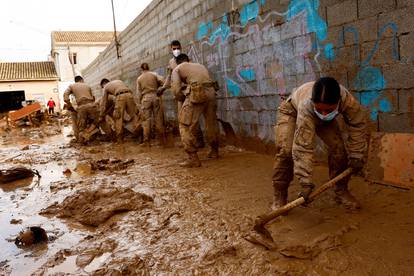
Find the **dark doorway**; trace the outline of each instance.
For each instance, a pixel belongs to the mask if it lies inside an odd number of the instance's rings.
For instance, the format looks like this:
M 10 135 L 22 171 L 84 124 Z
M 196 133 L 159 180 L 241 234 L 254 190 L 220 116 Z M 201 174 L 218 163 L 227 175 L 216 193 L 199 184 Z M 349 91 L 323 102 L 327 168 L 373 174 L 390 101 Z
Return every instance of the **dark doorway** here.
M 12 110 L 16 110 L 22 108 L 22 101 L 25 101 L 25 95 L 24 91 L 0 91 L 0 113 Z

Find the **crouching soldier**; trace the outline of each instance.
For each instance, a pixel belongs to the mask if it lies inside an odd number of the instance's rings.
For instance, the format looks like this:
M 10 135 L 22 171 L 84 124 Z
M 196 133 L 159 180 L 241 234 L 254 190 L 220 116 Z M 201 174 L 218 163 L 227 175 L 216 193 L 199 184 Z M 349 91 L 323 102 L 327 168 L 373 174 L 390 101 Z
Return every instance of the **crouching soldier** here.
M 201 115 L 205 116 L 206 136 L 210 146 L 211 150 L 208 156 L 210 158 L 218 158 L 218 126 L 216 114 L 217 105 L 215 93 L 215 84 L 210 77 L 207 68 L 203 65 L 196 63 L 190 63 L 188 56 L 184 54 L 180 54 L 176 59 L 178 65 L 172 73 L 172 90 L 177 98 L 182 98 L 182 89 L 183 84 L 188 87 L 184 92 L 185 100 L 179 112 L 178 116 L 180 133 L 184 148 L 188 155 L 188 159 L 185 163 L 181 164 L 184 167 L 199 167 L 201 164 L 197 154 L 196 139 L 197 128 L 199 127 L 199 120 Z
M 137 113 L 137 107 L 134 98 L 130 89 L 120 80 L 116 80 L 110 81 L 106 78 L 102 79 L 100 84 L 103 89 L 103 95 L 100 106 L 99 122 L 103 121 L 105 118 L 105 112 L 107 109 L 107 103 L 109 95 L 113 95 L 115 98 L 115 104 L 113 114 L 113 118 L 115 122 L 115 131 L 116 137 L 118 142 L 122 142 L 123 138 L 123 127 L 125 111 L 127 113 L 133 126 L 137 126 L 138 128 L 139 123 Z
M 86 84 L 81 76 L 75 76 L 75 83 L 70 85 L 65 91 L 63 96 L 66 108 L 71 112 L 72 126 L 74 134 L 76 141 L 80 140 L 79 139 L 79 131 L 80 133 L 79 124 L 79 115 L 77 111 L 73 107 L 70 101 L 70 95 L 74 95 L 78 110 L 82 106 L 91 103 L 95 101 L 91 88 Z
M 293 92 L 287 100 L 281 103 L 278 109 L 275 131 L 276 153 L 274 163 L 274 168 L 272 180 L 274 189 L 274 201 L 271 209 L 275 209 L 287 203 L 288 187 L 295 175 L 302 188 L 301 196 L 307 200 L 314 187 L 312 182 L 313 158 L 316 134 L 327 145 L 329 153 L 329 174 L 332 179 L 350 166 L 355 174 L 361 170 L 364 164 L 363 160 L 367 147 L 366 133 L 367 125 L 366 115 L 361 105 L 352 95 L 333 78 L 326 77 L 314 82 L 306 83 Z M 348 186 L 349 177 L 336 184 L 335 192 L 335 200 L 348 208 L 356 209 L 361 207 L 356 199 L 349 193 Z M 346 149 L 345 142 L 342 137 L 338 122 L 342 117 L 348 129 L 349 137 L 346 143 L 348 151 L 348 156 Z

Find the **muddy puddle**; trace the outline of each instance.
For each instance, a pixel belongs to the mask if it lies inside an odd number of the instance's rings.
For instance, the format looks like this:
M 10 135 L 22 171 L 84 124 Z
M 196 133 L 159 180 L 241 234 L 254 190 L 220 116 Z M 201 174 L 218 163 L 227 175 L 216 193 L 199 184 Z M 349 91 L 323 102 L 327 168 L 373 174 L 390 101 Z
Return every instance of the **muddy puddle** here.
M 243 236 L 251 230 L 255 216 L 269 210 L 272 198 L 271 176 L 272 156 L 262 155 L 228 146 L 221 148 L 221 159 L 209 161 L 206 148 L 199 153 L 204 167 L 197 169 L 182 169 L 178 165 L 185 157 L 181 148 L 158 148 L 142 149 L 131 139 L 122 145 L 98 142 L 84 147 L 70 145 L 69 128 L 63 128 L 62 132 L 41 136 L 34 128 L 11 138 L 5 135 L 1 139 L 0 160 L 5 160 L 1 166 L 24 165 L 38 170 L 42 176 L 0 186 L 0 275 L 401 275 L 411 275 L 414 270 L 414 192 L 369 183 L 358 177 L 351 179 L 351 190 L 361 202 L 363 208 L 357 212 L 350 212 L 335 203 L 330 192 L 307 207 L 301 207 L 268 225 L 277 246 L 270 251 L 246 241 Z M 13 239 L 21 230 L 34 225 L 43 227 L 48 232 L 49 242 L 26 248 L 17 248 Z M 315 183 L 327 181 L 327 168 L 318 165 L 315 175 Z M 293 184 L 289 192 L 290 199 L 294 199 L 298 191 L 297 185 Z

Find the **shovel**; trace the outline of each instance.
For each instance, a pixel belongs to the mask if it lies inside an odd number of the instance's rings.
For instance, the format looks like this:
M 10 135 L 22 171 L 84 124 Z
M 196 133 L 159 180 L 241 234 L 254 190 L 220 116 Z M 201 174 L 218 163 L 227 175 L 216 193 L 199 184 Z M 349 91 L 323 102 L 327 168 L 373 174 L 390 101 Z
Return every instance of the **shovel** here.
M 245 239 L 253 243 L 259 244 L 264 246 L 269 249 L 273 249 L 272 248 L 273 239 L 270 233 L 265 227 L 266 224 L 280 216 L 297 207 L 305 203 L 305 198 L 301 197 L 269 213 L 259 216 L 256 218 L 252 233 L 246 236 Z M 352 169 L 348 168 L 343 172 L 335 177 L 312 192 L 309 196 L 307 203 L 309 203 L 316 199 L 318 196 L 327 190 L 332 187 L 340 181 L 345 178 L 352 174 Z M 255 235 L 258 232 L 259 236 Z
M 220 119 L 217 119 L 217 121 L 221 123 L 222 126 L 225 133 L 226 138 L 229 143 L 237 146 L 238 144 L 238 140 L 234 130 L 230 123 L 224 121 Z

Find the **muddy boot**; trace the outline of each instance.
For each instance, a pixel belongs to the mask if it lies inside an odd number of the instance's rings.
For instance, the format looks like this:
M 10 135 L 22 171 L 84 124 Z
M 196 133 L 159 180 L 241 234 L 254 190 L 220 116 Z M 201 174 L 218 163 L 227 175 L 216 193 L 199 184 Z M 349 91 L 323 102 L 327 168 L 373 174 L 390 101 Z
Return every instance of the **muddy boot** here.
M 200 167 L 201 165 L 201 163 L 196 152 L 192 153 L 188 153 L 188 159 L 184 162 L 180 164 L 181 167 L 190 168 Z
M 197 139 L 196 144 L 195 142 L 195 146 L 197 149 L 201 149 L 205 147 L 205 145 L 204 140 Z
M 219 158 L 219 150 L 218 143 L 214 143 L 211 145 L 211 149 L 209 153 L 208 154 L 208 158 L 217 159 Z
M 195 144 L 196 148 L 200 149 L 205 147 L 205 145 L 203 133 L 200 127 L 201 126 L 198 126 L 198 130 L 197 130 L 195 135 L 196 137 L 196 142 Z
M 272 211 L 273 211 L 287 204 L 287 191 L 286 189 L 284 190 L 278 190 L 274 192 L 273 201 L 273 203 L 271 207 Z
M 353 195 L 347 190 L 336 190 L 335 193 L 335 200 L 338 204 L 342 204 L 347 209 L 354 210 L 362 208 L 360 204 Z
M 150 148 L 150 142 L 149 141 L 145 141 L 143 142 L 138 146 L 141 148 Z

